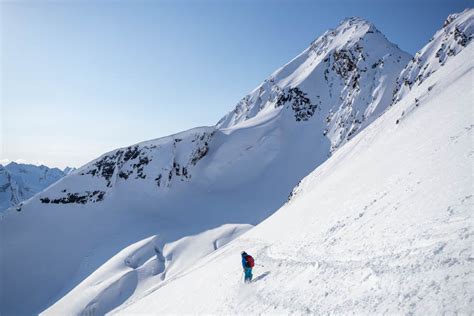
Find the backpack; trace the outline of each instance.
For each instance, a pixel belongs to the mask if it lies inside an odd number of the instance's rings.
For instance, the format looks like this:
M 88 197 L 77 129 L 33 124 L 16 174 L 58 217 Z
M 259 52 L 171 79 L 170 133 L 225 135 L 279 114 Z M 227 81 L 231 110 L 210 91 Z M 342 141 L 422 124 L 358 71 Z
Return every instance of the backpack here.
M 245 257 L 246 261 L 246 265 L 251 268 L 255 267 L 254 266 L 254 258 L 252 256 L 248 255 Z

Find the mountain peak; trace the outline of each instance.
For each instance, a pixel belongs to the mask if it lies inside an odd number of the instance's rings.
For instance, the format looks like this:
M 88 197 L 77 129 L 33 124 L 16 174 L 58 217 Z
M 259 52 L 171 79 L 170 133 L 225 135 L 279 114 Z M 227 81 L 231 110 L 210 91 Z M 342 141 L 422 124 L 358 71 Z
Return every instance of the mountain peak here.
M 369 22 L 359 17 L 345 18 L 336 28 L 327 31 L 313 42 L 306 50 L 275 72 L 259 86 L 247 95 L 236 105 L 235 109 L 222 118 L 217 124 L 217 128 L 222 129 L 245 125 L 259 124 L 263 121 L 274 119 L 284 120 L 297 128 L 297 124 L 311 120 L 313 124 L 319 126 L 321 134 L 330 141 L 331 153 L 352 137 L 390 104 L 395 79 L 411 57 L 392 43 Z
M 444 22 L 442 27 L 446 27 L 454 21 L 460 18 L 464 17 L 468 17 L 468 16 L 473 14 L 473 9 L 471 8 L 466 8 L 465 10 L 459 13 L 455 13 L 448 15 L 448 16 Z
M 374 24 L 360 17 L 348 17 L 343 19 L 336 28 L 330 29 L 311 43 L 311 48 L 318 51 L 319 54 L 326 53 L 333 49 L 339 49 L 351 47 L 355 45 L 370 34 L 377 34 L 378 36 L 372 37 L 372 40 L 378 41 L 380 39 L 376 39 L 381 36 L 384 42 L 389 42 L 382 33 L 376 28 Z
M 362 18 L 355 16 L 351 16 L 353 17 L 347 17 L 342 20 L 337 28 L 344 26 L 345 27 L 350 26 L 348 27 L 353 27 L 357 28 L 362 27 L 368 27 L 373 30 L 376 30 L 374 24 L 369 21 Z

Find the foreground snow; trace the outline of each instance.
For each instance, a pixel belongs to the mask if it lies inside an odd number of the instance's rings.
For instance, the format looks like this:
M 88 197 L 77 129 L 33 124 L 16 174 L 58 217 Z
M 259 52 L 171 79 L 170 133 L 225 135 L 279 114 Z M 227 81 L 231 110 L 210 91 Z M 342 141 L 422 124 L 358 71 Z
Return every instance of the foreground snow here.
M 422 314 L 471 313 L 474 297 L 472 245 L 474 241 L 472 223 L 473 195 L 472 170 L 474 149 L 472 140 L 474 123 L 472 110 L 474 51 L 472 44 L 411 92 L 401 101 L 307 177 L 294 192 L 292 200 L 264 222 L 228 245 L 206 257 L 190 270 L 175 277 L 173 281 L 140 299 L 136 298 L 111 312 L 125 315 L 145 313 L 296 313 L 417 313 Z M 245 249 L 256 258 L 255 282 L 245 286 L 241 280 L 240 251 Z M 415 98 L 421 100 L 415 107 Z

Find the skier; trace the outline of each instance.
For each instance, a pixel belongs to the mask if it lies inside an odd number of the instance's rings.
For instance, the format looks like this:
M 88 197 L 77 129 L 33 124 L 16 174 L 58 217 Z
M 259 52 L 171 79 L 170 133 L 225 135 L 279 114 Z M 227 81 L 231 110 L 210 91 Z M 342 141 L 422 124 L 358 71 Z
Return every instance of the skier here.
M 252 269 L 254 266 L 254 261 L 253 257 L 249 255 L 244 251 L 241 252 L 242 260 L 242 264 L 244 271 L 244 276 L 245 274 L 244 281 L 246 283 L 250 283 L 252 280 L 253 275 L 252 274 Z

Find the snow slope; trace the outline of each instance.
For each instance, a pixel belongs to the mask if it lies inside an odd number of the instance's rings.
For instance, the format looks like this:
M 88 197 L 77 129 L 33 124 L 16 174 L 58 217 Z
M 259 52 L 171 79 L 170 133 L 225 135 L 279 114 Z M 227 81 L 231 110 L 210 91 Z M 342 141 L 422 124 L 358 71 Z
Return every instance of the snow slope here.
M 28 164 L 20 164 L 12 162 L 5 166 L 0 165 L 0 212 L 23 201 L 28 199 L 42 191 L 61 178 L 65 176 L 68 173 L 57 168 L 49 168 L 43 165 L 39 166 Z M 71 168 L 65 169 L 70 173 Z
M 159 287 L 174 275 L 159 273 L 163 278 L 143 272 L 148 269 L 148 264 L 132 267 L 120 261 L 144 245 L 151 245 L 150 236 L 158 236 L 156 254 L 163 253 L 182 238 L 191 238 L 189 249 L 201 248 L 201 243 L 213 244 L 215 237 L 199 237 L 207 231 L 215 231 L 224 236 L 236 236 L 224 224 L 257 224 L 270 215 L 286 201 L 293 187 L 305 176 L 324 161 L 342 144 L 355 135 L 389 106 L 396 78 L 409 59 L 408 55 L 391 43 L 370 22 L 351 17 L 319 38 L 305 51 L 275 73 L 246 98 L 245 106 L 239 106 L 214 127 L 202 127 L 109 152 L 72 173 L 24 204 L 20 213 L 11 209 L 2 214 L 0 221 L 1 255 L 0 314 L 31 314 L 43 311 L 60 314 L 103 313 L 119 304 L 144 294 L 149 281 Z M 165 266 L 154 271 L 179 271 L 192 264 L 208 252 L 203 250 L 174 260 L 155 260 L 156 264 Z M 140 260 L 153 260 L 148 249 Z M 124 286 L 111 291 L 108 283 L 113 287 L 123 281 Z
M 90 276 L 55 304 L 43 313 L 47 315 L 70 315 L 79 312 L 86 315 L 101 315 L 118 306 L 128 299 L 133 299 L 133 293 L 145 293 L 157 285 L 162 286 L 161 282 L 188 268 L 199 259 L 213 252 L 252 227 L 251 225 L 237 225 L 227 224 L 215 229 L 209 230 L 194 236 L 185 237 L 174 242 L 163 245 L 159 235 L 152 236 L 127 247 L 105 263 Z
M 469 45 L 421 83 L 414 86 L 398 103 L 343 147 L 302 181 L 293 192 L 291 200 L 269 218 L 237 239 L 206 257 L 162 287 L 125 303 L 110 313 L 124 315 L 175 313 L 246 313 L 383 314 L 471 314 L 474 295 L 472 245 L 474 241 L 473 220 L 473 107 L 474 45 Z M 248 285 L 242 284 L 240 255 L 243 249 L 256 258 L 255 282 Z

